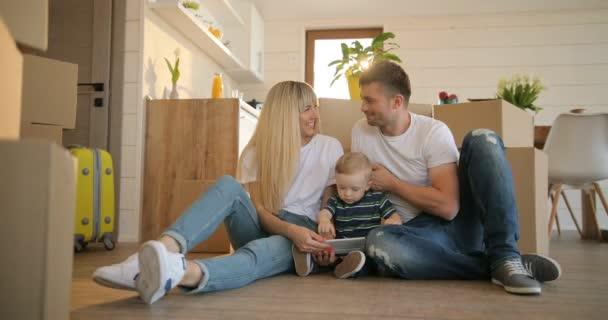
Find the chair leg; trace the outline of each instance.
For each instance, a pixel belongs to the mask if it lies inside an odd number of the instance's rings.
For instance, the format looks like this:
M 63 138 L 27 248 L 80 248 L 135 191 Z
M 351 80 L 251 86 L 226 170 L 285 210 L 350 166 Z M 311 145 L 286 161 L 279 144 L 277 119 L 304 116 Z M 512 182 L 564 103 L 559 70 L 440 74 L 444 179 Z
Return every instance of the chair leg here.
M 556 214 L 555 218 L 555 222 L 557 229 L 559 235 L 561 235 L 561 228 L 559 218 L 559 214 Z M 553 203 L 554 198 L 553 194 L 550 194 L 550 198 Z M 562 192 L 562 197 L 564 194 L 562 190 Z
M 596 191 L 601 201 L 607 215 L 608 215 L 608 202 L 607 202 L 599 185 L 597 182 L 594 182 L 593 184 Z M 601 239 L 601 231 L 600 233 L 600 241 Z
M 554 185 L 554 197 L 552 202 L 552 206 L 549 223 L 548 226 L 548 233 L 550 236 L 551 230 L 552 232 L 553 225 L 556 215 L 557 210 L 557 206 L 561 192 L 562 186 L 562 184 L 558 183 Z
M 562 190 L 561 194 L 564 199 L 565 202 L 573 221 L 580 236 L 582 237 L 582 232 L 578 223 L 573 213 L 573 211 L 564 191 Z
M 594 200 L 595 200 L 592 194 L 589 190 L 585 191 L 585 192 L 589 198 L 590 202 L 591 205 L 590 205 L 593 212 L 592 216 L 593 222 L 594 223 L 598 238 L 601 242 L 602 238 L 601 231 L 597 219 L 596 212 L 597 212 Z

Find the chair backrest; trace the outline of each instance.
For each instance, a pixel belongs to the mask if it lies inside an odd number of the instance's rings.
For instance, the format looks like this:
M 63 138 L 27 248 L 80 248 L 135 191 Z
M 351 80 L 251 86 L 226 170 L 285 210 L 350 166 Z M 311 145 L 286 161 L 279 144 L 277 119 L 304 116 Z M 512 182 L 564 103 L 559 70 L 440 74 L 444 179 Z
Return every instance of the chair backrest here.
M 595 113 L 581 114 L 565 113 L 559 115 L 553 124 L 548 136 L 544 149 L 549 159 L 549 179 L 553 182 L 561 182 L 567 184 L 580 185 L 608 178 L 608 113 Z

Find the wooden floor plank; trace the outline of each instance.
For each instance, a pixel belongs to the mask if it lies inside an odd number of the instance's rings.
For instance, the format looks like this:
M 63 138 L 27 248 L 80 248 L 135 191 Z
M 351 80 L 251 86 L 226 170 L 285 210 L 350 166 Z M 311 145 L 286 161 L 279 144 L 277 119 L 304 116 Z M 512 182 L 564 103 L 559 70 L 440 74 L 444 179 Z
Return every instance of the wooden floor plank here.
M 561 280 L 543 285 L 543 295 L 528 297 L 506 294 L 502 288 L 483 281 L 409 281 L 372 277 L 350 280 L 336 280 L 329 274 L 315 275 L 303 279 L 294 275 L 283 275 L 258 281 L 244 288 L 199 295 L 184 295 L 174 292 L 151 306 L 145 305 L 134 292 L 109 289 L 99 286 L 89 279 L 92 273 L 99 266 L 121 261 L 136 249 L 135 245 L 122 244 L 115 251 L 106 252 L 101 248 L 91 248 L 75 257 L 72 297 L 71 318 L 91 320 L 100 319 L 278 319 L 546 319 L 605 319 L 608 312 L 608 244 L 577 239 L 575 232 L 565 232 L 561 237 L 552 239 L 551 246 L 552 256 L 562 264 L 564 274 Z M 191 257 L 205 257 L 199 254 Z

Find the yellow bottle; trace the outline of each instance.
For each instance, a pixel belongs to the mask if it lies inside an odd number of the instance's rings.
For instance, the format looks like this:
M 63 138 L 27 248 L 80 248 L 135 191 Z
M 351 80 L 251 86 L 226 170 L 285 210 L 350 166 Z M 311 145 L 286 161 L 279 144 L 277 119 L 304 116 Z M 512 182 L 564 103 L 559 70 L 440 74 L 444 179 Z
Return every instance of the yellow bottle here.
M 222 98 L 224 97 L 223 88 L 223 84 L 222 77 L 220 73 L 215 73 L 215 75 L 213 79 L 212 93 L 211 94 L 212 98 Z

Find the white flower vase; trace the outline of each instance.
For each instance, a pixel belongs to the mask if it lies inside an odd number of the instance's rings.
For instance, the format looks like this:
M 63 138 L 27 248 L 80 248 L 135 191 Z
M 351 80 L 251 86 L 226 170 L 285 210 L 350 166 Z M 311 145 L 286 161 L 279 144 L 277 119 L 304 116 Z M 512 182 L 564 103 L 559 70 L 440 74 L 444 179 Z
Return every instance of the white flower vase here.
M 170 99 L 179 99 L 179 95 L 176 87 L 176 84 L 173 84 L 172 89 L 170 93 Z

